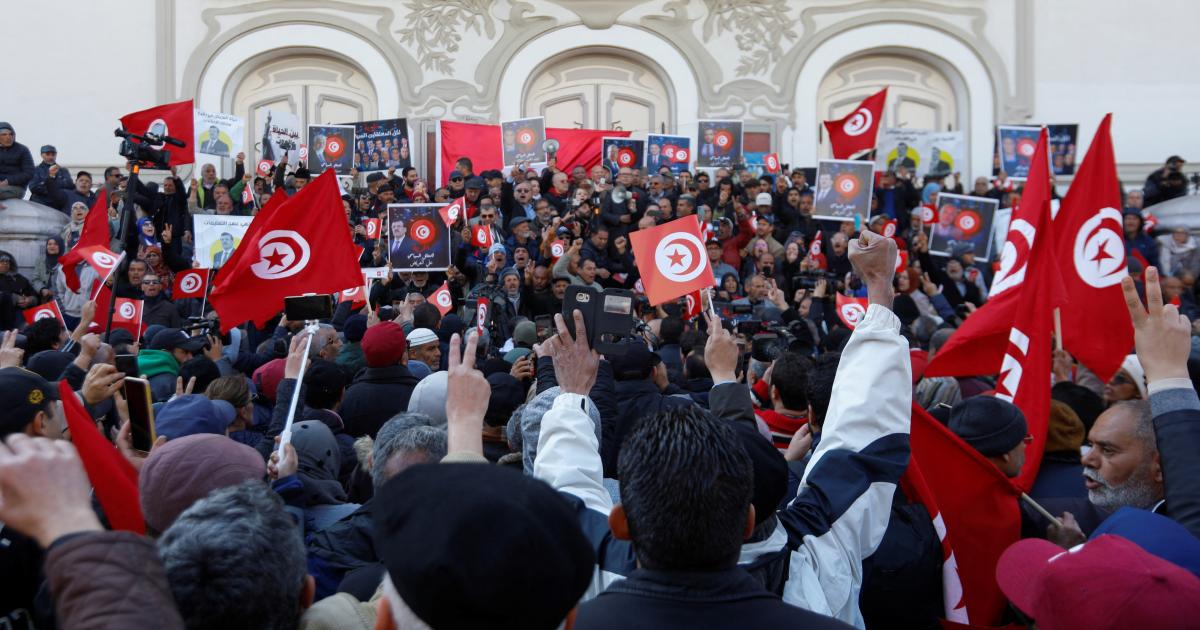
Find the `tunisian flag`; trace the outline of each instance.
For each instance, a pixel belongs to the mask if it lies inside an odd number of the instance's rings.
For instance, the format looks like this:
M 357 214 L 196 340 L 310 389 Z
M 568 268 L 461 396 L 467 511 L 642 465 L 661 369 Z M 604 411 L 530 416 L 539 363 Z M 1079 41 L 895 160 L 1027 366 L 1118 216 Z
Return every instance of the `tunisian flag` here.
M 440 121 L 440 132 L 442 185 L 446 183 L 457 159 L 466 156 L 472 160 L 474 173 L 479 173 L 485 170 L 504 169 L 500 126 Z M 547 138 L 558 140 L 560 147 L 556 154 L 557 168 L 568 173 L 576 166 L 582 166 L 588 170 L 601 162 L 601 140 L 606 137 L 630 137 L 631 131 L 548 128 L 546 132 Z
M 436 306 L 443 317 L 453 309 L 453 298 L 447 282 L 445 282 L 430 296 L 432 303 Z
M 84 248 L 96 246 L 108 248 L 111 237 L 109 228 L 107 208 L 107 191 L 102 187 L 99 192 L 95 201 L 85 218 L 79 239 L 73 248 L 62 256 L 59 261 L 63 271 L 66 285 L 74 292 L 79 292 L 80 284 L 76 269 L 77 265 L 85 260 L 79 251 Z
M 675 299 L 692 292 L 714 286 L 715 282 L 706 248 L 701 238 L 698 221 L 691 217 L 683 217 L 658 226 L 634 231 L 629 234 L 635 260 L 650 304 L 655 305 Z
M 172 291 L 172 299 L 193 298 L 202 298 L 206 295 L 211 269 L 205 268 L 192 268 L 177 273 L 174 280 Z
M 1050 188 L 1047 155 L 1047 134 L 1043 128 L 1037 145 L 1022 198 L 1012 217 L 1005 244 L 1000 255 L 1000 268 L 993 280 L 988 301 L 974 313 L 969 316 L 931 360 L 925 372 L 926 376 L 959 376 L 995 374 L 1000 371 L 1019 302 L 1032 299 L 1032 292 L 1051 289 L 1025 280 L 1040 273 L 1030 262 L 1034 244 L 1050 240 Z
M 995 567 L 1001 553 L 1020 536 L 1019 492 L 997 467 L 935 420 L 917 404 L 913 404 L 910 441 L 912 450 L 909 466 L 901 480 L 902 488 L 910 500 L 924 504 L 929 512 L 943 547 L 943 584 L 946 620 L 977 626 L 993 626 L 999 623 L 1008 602 L 995 581 Z
M 137 472 L 99 431 L 95 423 L 65 379 L 59 382 L 59 393 L 71 438 L 98 499 L 113 529 L 145 534 L 145 522 L 140 508 Z
M 841 322 L 846 325 L 852 331 L 865 315 L 868 305 L 868 298 L 852 297 L 839 293 L 836 296 L 836 302 L 837 314 Z
M 1072 307 L 1061 311 L 1063 342 L 1066 350 L 1105 382 L 1113 376 L 1134 344 L 1134 331 L 1119 282 L 1128 274 L 1124 244 L 1121 188 L 1117 176 L 1110 130 L 1112 114 L 1107 114 L 1102 121 L 1053 222 L 1053 238 L 1058 259 L 1063 265 L 1062 279 L 1066 296 Z
M 171 145 L 155 145 L 154 148 L 165 149 L 170 153 L 169 166 L 194 163 L 193 131 L 194 125 L 193 100 L 189 100 L 176 103 L 161 105 L 125 115 L 119 119 L 125 131 L 141 135 L 150 132 L 158 135 L 171 137 L 185 142 L 187 146 L 182 148 Z
M 355 246 L 346 227 L 337 179 L 332 169 L 328 169 L 299 192 L 277 207 L 256 216 L 231 260 L 224 265 L 210 296 L 214 309 L 219 313 L 223 333 L 249 319 L 260 326 L 282 310 L 284 297 L 313 293 L 331 294 L 361 283 L 362 277 Z M 267 206 L 276 202 L 274 196 Z
M 875 148 L 877 135 L 887 95 L 887 87 L 862 101 L 854 111 L 842 119 L 823 122 L 829 136 L 834 159 L 848 159 L 855 154 Z
M 26 309 L 23 312 L 24 318 L 29 326 L 41 319 L 53 318 L 58 320 L 66 328 L 65 320 L 58 305 L 57 300 L 52 300 L 44 304 Z

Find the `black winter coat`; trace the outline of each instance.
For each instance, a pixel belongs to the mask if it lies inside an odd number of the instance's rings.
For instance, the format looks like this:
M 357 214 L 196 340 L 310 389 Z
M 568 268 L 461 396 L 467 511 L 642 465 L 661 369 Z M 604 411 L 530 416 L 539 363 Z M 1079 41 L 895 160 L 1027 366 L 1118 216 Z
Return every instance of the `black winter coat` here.
M 347 390 L 339 410 L 349 435 L 356 438 L 368 434 L 373 438 L 378 430 L 385 422 L 398 413 L 407 411 L 409 400 L 418 381 L 403 364 L 388 367 L 374 368 L 369 367 L 361 371 Z

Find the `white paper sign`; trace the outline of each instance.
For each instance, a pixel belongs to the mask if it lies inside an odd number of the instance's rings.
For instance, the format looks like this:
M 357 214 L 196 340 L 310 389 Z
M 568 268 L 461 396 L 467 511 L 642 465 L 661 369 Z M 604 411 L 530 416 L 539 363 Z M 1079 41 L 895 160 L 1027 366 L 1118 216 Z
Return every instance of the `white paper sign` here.
M 235 157 L 238 153 L 243 152 L 243 140 L 245 136 L 244 121 L 241 117 L 223 113 L 213 113 L 194 110 L 194 130 L 196 135 L 193 146 L 196 152 L 227 158 Z
M 194 257 L 198 267 L 217 269 L 227 262 L 240 242 L 254 217 L 226 215 L 196 215 L 193 217 L 195 232 L 194 238 L 195 244 Z

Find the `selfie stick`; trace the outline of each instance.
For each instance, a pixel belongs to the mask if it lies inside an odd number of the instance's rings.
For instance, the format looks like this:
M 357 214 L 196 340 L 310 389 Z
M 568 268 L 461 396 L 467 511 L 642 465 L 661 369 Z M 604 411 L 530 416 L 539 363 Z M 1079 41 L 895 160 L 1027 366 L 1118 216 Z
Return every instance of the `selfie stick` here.
M 289 409 L 284 428 L 280 435 L 280 443 L 278 449 L 281 461 L 284 455 L 283 449 L 290 441 L 293 423 L 299 400 L 299 396 L 308 362 L 308 357 L 311 347 L 313 338 L 318 328 L 318 320 L 306 320 L 303 332 L 308 334 L 305 342 L 302 362 L 296 380 L 292 394 Z

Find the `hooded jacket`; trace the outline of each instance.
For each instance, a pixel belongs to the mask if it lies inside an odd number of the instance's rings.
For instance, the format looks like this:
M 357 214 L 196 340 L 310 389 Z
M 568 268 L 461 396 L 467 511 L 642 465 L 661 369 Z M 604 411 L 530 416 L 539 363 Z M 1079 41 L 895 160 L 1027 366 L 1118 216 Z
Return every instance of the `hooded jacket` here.
M 13 144 L 8 147 L 0 147 L 0 180 L 7 180 L 7 185 L 26 188 L 34 176 L 34 165 L 30 151 L 25 145 L 15 141 L 15 131 L 11 124 L 4 122 L 0 122 L 0 130 L 6 129 L 13 132 L 14 138 Z
M 418 382 L 405 365 L 399 364 L 385 367 L 368 367 L 361 371 L 346 391 L 340 410 L 348 434 L 353 437 L 374 436 L 380 426 L 397 413 L 407 411 L 409 401 Z

